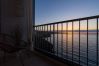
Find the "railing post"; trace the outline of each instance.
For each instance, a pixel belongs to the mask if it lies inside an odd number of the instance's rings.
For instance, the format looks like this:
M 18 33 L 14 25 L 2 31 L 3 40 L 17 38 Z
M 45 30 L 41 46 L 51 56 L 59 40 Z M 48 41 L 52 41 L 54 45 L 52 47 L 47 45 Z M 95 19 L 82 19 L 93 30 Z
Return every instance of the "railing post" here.
M 61 23 L 61 55 L 63 58 L 63 23 Z
M 59 47 L 58 40 L 58 33 L 59 29 L 58 28 L 58 23 L 57 25 L 57 57 L 58 55 L 58 45 Z
M 66 23 L 66 58 L 68 61 L 68 23 Z M 67 63 L 68 63 L 68 62 L 67 61 Z
M 49 36 L 48 28 L 48 24 L 47 27 L 47 33 Z M 48 42 L 48 38 L 47 36 L 47 40 Z
M 39 38 L 38 38 L 40 42 L 41 38 L 40 32 L 41 34 L 40 29 L 40 25 L 38 31 L 39 31 L 38 35 L 39 33 Z M 40 45 L 37 47 L 40 48 Z
M 89 49 L 88 45 L 89 47 L 88 42 L 88 18 L 87 20 L 87 66 L 89 65 L 88 62 L 88 47 Z
M 55 24 L 53 24 L 53 49 L 55 55 Z
M 50 26 L 50 34 L 52 35 L 51 27 L 51 23 Z M 52 44 L 51 38 L 52 39 L 50 35 L 50 43 Z M 51 46 L 50 49 L 51 51 Z
M 43 41 L 42 41 L 44 33 L 43 26 L 42 27 L 42 32 L 41 43 L 41 48 L 43 48 Z
M 80 19 L 79 22 L 79 66 L 80 64 L 80 25 L 81 27 L 80 23 Z
M 37 48 L 37 27 L 35 27 L 35 32 L 36 30 L 35 37 L 35 41 L 36 39 L 35 43 L 36 41 L 35 45 L 35 48 Z
M 73 63 L 73 53 L 74 55 L 73 50 L 74 46 L 73 48 L 74 45 L 73 44 L 74 44 L 73 41 L 73 21 L 72 23 L 72 65 Z
M 97 54 L 96 58 L 97 62 L 96 60 L 97 64 L 96 62 L 97 66 L 99 66 L 99 62 L 98 64 L 99 60 L 99 56 L 98 58 L 99 54 L 97 53 L 99 53 L 98 48 L 99 50 L 98 45 L 99 47 L 98 42 L 98 17 L 97 20 L 97 30 L 96 28 L 97 32 L 96 38 L 97 36 L 96 44 L 97 42 L 96 47 L 96 56 Z

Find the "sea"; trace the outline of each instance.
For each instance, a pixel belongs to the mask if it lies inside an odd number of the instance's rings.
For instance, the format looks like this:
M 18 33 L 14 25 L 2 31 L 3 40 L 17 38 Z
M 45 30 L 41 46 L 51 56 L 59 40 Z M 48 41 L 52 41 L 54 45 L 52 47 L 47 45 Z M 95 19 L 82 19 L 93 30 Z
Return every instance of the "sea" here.
M 52 44 L 53 44 L 55 53 L 56 56 L 61 57 L 67 60 L 72 61 L 78 64 L 79 64 L 79 59 L 80 61 L 80 65 L 85 66 L 87 66 L 87 62 L 88 60 L 88 65 L 91 66 L 96 66 L 97 62 L 97 57 L 99 61 L 99 56 L 96 55 L 99 55 L 99 51 L 98 51 L 97 52 L 97 46 L 99 46 L 99 34 L 98 36 L 96 31 L 90 32 L 88 32 L 88 35 L 86 31 L 82 32 L 80 32 L 80 33 L 76 31 L 77 32 L 75 32 L 71 33 L 73 32 L 64 33 L 60 34 L 62 33 L 55 33 L 50 35 L 52 36 L 45 38 L 45 39 Z M 97 40 L 98 38 L 98 42 Z M 99 47 L 98 49 L 99 50 Z

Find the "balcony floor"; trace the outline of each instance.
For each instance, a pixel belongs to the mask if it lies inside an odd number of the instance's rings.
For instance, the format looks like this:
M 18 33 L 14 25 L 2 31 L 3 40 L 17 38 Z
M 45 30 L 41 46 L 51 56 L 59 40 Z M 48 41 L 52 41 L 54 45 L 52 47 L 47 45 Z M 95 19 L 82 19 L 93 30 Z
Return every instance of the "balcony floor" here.
M 47 57 L 47 56 L 41 54 L 37 52 L 29 52 L 31 53 L 27 56 L 26 54 L 22 54 L 22 58 L 24 59 L 24 66 L 67 66 L 67 65 L 59 62 Z M 0 66 L 22 66 L 22 63 L 21 65 L 20 61 L 16 55 L 17 54 L 10 55 L 6 54 L 6 59 L 4 63 L 3 59 L 3 55 L 1 53 L 0 56 L 1 54 L 0 59 Z

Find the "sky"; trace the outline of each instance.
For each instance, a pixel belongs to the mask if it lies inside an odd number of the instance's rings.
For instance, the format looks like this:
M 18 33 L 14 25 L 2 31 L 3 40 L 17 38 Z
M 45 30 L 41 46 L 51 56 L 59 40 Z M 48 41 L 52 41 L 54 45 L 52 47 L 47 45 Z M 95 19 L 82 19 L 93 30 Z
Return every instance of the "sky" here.
M 80 18 L 85 17 L 99 15 L 99 0 L 35 0 L 35 21 L 36 25 L 49 23 L 62 21 L 67 20 Z

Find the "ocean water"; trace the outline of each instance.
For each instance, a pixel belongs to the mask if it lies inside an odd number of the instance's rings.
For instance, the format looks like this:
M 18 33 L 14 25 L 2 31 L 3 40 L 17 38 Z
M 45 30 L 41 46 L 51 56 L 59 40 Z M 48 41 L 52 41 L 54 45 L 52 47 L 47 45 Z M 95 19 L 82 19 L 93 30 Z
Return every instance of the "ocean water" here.
M 96 66 L 97 58 L 97 37 L 99 38 L 99 36 L 97 36 L 97 35 L 96 32 L 88 32 L 88 46 L 87 43 L 87 32 L 80 32 L 80 39 L 79 36 L 79 32 L 75 32 L 72 34 L 73 33 L 64 34 L 66 33 L 60 34 L 51 34 L 51 37 L 45 38 L 47 40 L 51 43 L 54 44 L 54 49 L 55 47 L 54 52 L 55 50 L 55 55 L 59 55 L 58 56 L 70 61 L 72 60 L 72 57 L 73 57 L 73 62 L 78 63 L 79 63 L 79 56 L 80 58 L 80 64 L 83 66 L 87 66 L 87 52 L 88 54 L 88 64 L 91 66 Z M 79 54 L 79 45 L 80 47 L 80 57 Z M 72 52 L 73 52 L 73 56 L 72 56 Z M 87 51 L 88 48 L 88 53 Z M 99 55 L 98 58 L 99 60 Z M 99 42 L 98 43 L 99 45 Z M 99 51 L 99 48 L 98 49 Z

